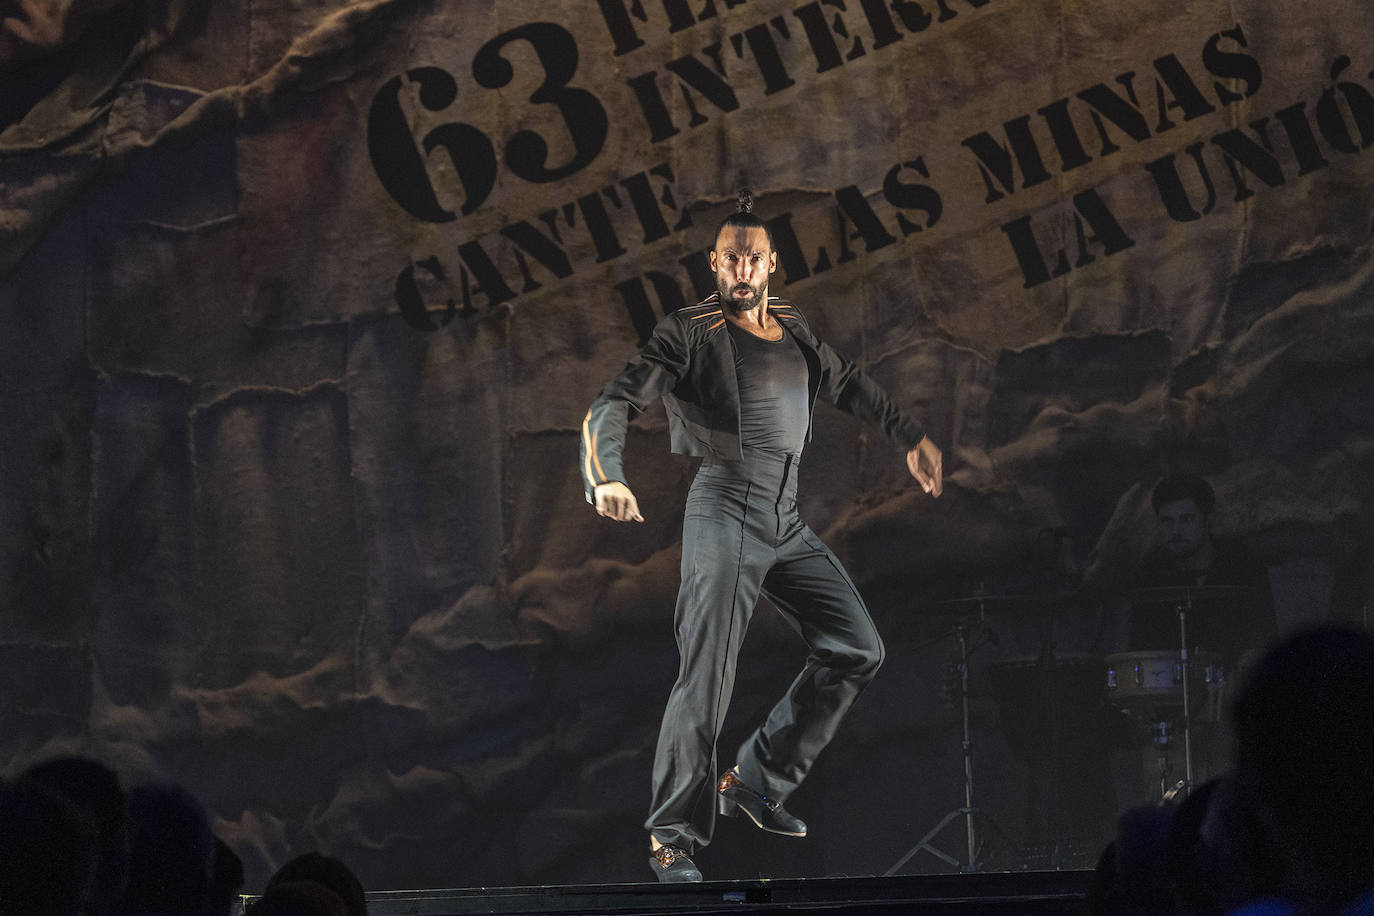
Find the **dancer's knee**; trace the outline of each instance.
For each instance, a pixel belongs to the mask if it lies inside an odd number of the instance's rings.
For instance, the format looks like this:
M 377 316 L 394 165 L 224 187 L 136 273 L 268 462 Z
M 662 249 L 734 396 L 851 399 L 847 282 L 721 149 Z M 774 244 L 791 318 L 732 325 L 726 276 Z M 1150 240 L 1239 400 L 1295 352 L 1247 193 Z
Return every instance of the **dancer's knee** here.
M 865 669 L 870 677 L 875 674 L 884 662 L 886 652 L 884 643 L 875 631 L 872 635 L 871 641 L 866 648 L 867 665 Z
M 883 664 L 885 657 L 885 645 L 876 631 L 871 631 L 851 641 L 837 656 L 834 666 L 842 669 L 852 677 L 866 681 L 872 678 Z

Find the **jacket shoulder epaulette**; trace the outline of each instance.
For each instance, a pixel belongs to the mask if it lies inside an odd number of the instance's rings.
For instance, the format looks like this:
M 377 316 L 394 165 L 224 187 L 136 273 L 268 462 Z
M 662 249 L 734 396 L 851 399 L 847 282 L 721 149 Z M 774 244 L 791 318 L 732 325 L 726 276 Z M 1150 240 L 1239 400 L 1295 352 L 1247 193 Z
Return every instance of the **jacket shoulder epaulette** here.
M 725 320 L 717 294 L 712 295 L 692 306 L 687 306 L 670 313 L 675 320 L 682 325 L 687 333 L 701 339 L 700 335 L 716 330 L 723 325 Z
M 770 297 L 768 305 L 770 309 L 776 316 L 804 321 L 805 320 L 799 309 L 791 301 L 777 297 Z

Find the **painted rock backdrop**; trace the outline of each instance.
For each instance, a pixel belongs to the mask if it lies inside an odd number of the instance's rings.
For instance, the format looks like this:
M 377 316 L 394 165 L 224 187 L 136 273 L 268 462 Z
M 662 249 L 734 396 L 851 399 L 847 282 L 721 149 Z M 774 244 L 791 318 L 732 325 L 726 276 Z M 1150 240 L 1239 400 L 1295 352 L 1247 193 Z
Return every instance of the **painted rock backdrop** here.
M 296 853 L 319 848 L 345 858 L 370 888 L 643 881 L 643 819 L 657 718 L 677 666 L 671 631 L 681 509 L 693 462 L 669 454 L 662 411 L 646 412 L 630 434 L 626 466 L 647 520 L 631 527 L 599 519 L 584 502 L 575 463 L 585 407 L 661 317 L 713 288 L 705 254 L 740 185 L 752 187 L 780 255 L 773 286 L 925 423 L 946 454 L 946 495 L 924 497 L 880 432 L 824 406 L 802 471 L 803 513 L 849 565 L 890 645 L 886 667 L 793 803 L 814 831 L 806 841 L 762 839 L 730 821 L 700 860 L 713 878 L 881 873 L 963 796 L 959 733 L 949 682 L 956 616 L 942 600 L 987 592 L 1053 597 L 1037 606 L 1002 604 L 976 632 L 972 685 L 979 802 L 1009 837 L 987 833 L 994 863 L 1089 864 L 1123 803 L 1105 734 L 1077 731 L 1072 765 L 1052 766 L 1017 734 L 1016 677 L 1045 648 L 1079 661 L 1121 648 L 1121 587 L 1153 535 L 1149 487 L 1166 470 L 1205 473 L 1219 491 L 1218 528 L 1245 541 L 1267 563 L 1281 625 L 1359 613 L 1367 600 L 1374 489 L 1374 37 L 1358 0 L 1064 3 L 1047 0 L 389 0 L 211 3 L 206 0 L 36 0 L 0 21 L 0 753 L 9 774 L 57 752 L 86 752 L 116 765 L 127 780 L 172 779 L 196 792 L 248 867 L 250 890 Z M 790 680 L 806 651 L 779 616 L 764 610 L 748 638 L 722 758 Z M 1093 718 L 1093 683 L 1061 715 Z M 907 871 L 949 867 L 922 851 Z

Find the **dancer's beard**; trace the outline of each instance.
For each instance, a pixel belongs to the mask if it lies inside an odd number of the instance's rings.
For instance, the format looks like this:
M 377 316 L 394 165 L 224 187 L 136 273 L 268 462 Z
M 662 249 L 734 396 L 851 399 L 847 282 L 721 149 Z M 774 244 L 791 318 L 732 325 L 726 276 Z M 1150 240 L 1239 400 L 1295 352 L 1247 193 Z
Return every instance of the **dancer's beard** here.
M 755 287 L 743 282 L 728 286 L 724 281 L 718 279 L 718 290 L 721 301 L 728 304 L 731 310 L 737 313 L 747 312 L 757 307 L 762 301 L 765 289 L 762 285 Z M 739 296 L 735 292 L 748 290 L 751 295 Z

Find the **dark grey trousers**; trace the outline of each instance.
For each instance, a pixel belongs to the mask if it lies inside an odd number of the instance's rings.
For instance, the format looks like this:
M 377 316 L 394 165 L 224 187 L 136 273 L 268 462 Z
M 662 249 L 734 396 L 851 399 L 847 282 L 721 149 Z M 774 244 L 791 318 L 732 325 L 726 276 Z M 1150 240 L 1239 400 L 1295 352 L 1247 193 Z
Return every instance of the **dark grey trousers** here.
M 665 710 L 653 769 L 652 801 L 646 827 L 661 843 L 682 847 L 690 853 L 711 842 L 716 816 L 715 777 L 735 762 L 745 783 L 780 802 L 796 789 L 862 689 L 871 681 L 883 659 L 883 645 L 857 589 L 832 553 L 799 518 L 796 503 L 797 457 L 751 451 L 742 462 L 702 464 L 686 501 L 680 587 L 674 619 L 681 666 Z M 810 650 L 804 668 L 761 725 L 742 745 L 734 762 L 718 763 L 715 747 L 733 691 L 738 653 L 760 592 L 794 623 Z

